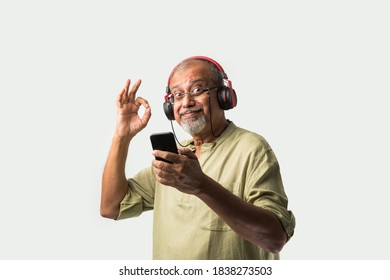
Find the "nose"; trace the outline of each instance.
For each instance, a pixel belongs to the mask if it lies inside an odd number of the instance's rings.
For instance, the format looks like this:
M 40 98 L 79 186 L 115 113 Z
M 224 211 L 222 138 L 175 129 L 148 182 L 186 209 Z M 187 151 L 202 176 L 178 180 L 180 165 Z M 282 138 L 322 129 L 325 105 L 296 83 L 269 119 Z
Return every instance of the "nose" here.
M 182 107 L 186 108 L 189 107 L 194 106 L 195 103 L 193 99 L 189 94 L 185 94 L 185 95 L 182 101 Z

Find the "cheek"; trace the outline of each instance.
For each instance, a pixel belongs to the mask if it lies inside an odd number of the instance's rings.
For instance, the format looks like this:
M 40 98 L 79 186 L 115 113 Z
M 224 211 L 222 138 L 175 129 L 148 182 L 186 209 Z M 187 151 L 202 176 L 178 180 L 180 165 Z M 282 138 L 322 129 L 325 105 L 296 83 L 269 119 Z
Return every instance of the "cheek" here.
M 173 104 L 173 110 L 175 119 L 179 124 L 180 120 L 179 112 L 181 108 L 181 105 L 177 105 Z
M 210 98 L 210 100 L 207 100 L 203 106 L 205 115 L 209 116 L 210 110 L 213 115 L 214 112 L 214 114 L 220 110 L 220 107 L 218 102 L 216 98 Z

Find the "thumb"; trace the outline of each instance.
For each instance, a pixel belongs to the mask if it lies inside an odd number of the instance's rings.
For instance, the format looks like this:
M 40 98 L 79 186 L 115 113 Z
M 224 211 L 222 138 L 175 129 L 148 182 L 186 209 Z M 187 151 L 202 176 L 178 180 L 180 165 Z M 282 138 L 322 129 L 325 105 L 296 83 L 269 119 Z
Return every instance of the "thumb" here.
M 197 159 L 196 155 L 189 149 L 178 149 L 179 154 L 182 155 L 183 155 L 191 159 Z

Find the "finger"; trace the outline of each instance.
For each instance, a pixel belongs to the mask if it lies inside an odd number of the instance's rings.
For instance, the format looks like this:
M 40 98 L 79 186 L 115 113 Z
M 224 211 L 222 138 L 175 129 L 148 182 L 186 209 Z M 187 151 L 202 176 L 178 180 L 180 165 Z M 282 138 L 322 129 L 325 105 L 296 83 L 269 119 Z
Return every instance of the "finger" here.
M 158 182 L 164 185 L 170 186 L 174 185 L 173 181 L 168 177 L 169 178 L 160 177 L 155 171 L 154 175 L 155 173 L 155 177 Z
M 141 83 L 141 81 L 139 78 L 134 84 L 128 93 L 127 96 L 130 102 L 135 100 L 135 96 L 138 90 Z
M 122 102 L 123 94 L 125 93 L 125 89 L 123 88 L 119 93 L 116 99 L 116 104 L 117 108 L 122 108 Z
M 137 97 L 134 102 L 134 104 L 138 107 L 142 106 L 140 105 L 144 106 L 145 109 L 149 107 L 149 104 L 147 100 L 141 97 Z
M 128 91 L 129 93 L 129 88 L 131 84 L 131 80 L 129 78 L 126 82 L 125 86 L 124 87 L 125 92 L 122 97 L 122 104 L 127 104 L 129 102 Z
M 183 161 L 183 157 L 180 155 L 175 153 L 167 152 L 168 154 L 166 156 L 168 161 L 173 162 L 171 163 L 177 164 L 181 163 Z
M 175 181 L 175 174 L 160 168 L 155 166 L 160 166 L 158 165 L 163 164 L 165 163 L 157 160 L 154 160 L 152 164 L 153 166 L 153 172 L 155 176 L 156 180 L 165 185 L 168 185 L 173 186 Z M 172 164 L 168 164 L 168 168 L 170 165 Z
M 142 105 L 145 109 L 144 113 L 141 119 L 142 123 L 147 124 L 151 116 L 151 109 L 149 104 L 147 100 L 146 100 L 141 97 L 137 97 L 136 101 L 135 99 L 135 104 L 138 108 L 139 107 Z
M 154 150 L 152 153 L 155 157 L 164 159 L 165 160 L 169 162 L 167 163 L 160 161 L 158 162 L 161 162 L 165 164 L 166 165 L 162 165 L 162 168 L 167 171 L 171 171 L 170 170 L 172 163 L 179 163 L 180 161 L 179 156 L 178 154 L 160 150 Z
M 178 151 L 180 155 L 183 155 L 191 159 L 197 159 L 196 155 L 189 149 L 179 149 Z
M 128 102 L 123 100 L 125 100 L 126 93 L 126 89 L 124 87 L 121 92 L 118 95 L 116 102 L 117 108 L 123 108 L 123 105 Z
M 156 160 L 156 159 L 152 161 L 153 170 L 155 171 L 156 175 L 157 174 L 161 177 L 165 177 L 172 176 L 172 164 L 160 160 Z
M 124 85 L 124 86 L 119 93 L 116 100 L 116 104 L 118 108 L 122 108 L 123 106 L 123 102 L 129 87 L 130 83 L 130 79 L 127 79 Z
M 127 94 L 131 81 L 130 79 L 127 79 L 124 86 L 125 91 Z

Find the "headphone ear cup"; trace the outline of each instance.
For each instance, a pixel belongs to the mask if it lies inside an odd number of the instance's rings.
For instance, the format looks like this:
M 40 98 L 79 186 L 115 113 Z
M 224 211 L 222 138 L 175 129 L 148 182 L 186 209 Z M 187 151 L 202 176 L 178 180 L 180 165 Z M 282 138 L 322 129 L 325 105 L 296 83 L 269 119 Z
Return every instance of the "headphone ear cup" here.
M 235 90 L 226 86 L 223 86 L 218 90 L 217 95 L 218 102 L 220 106 L 223 110 L 227 110 L 231 109 L 235 107 L 237 103 L 237 99 L 236 95 Z
M 169 120 L 173 120 L 175 119 L 174 116 L 174 112 L 173 107 L 170 101 L 165 101 L 163 104 L 163 109 L 166 116 Z

